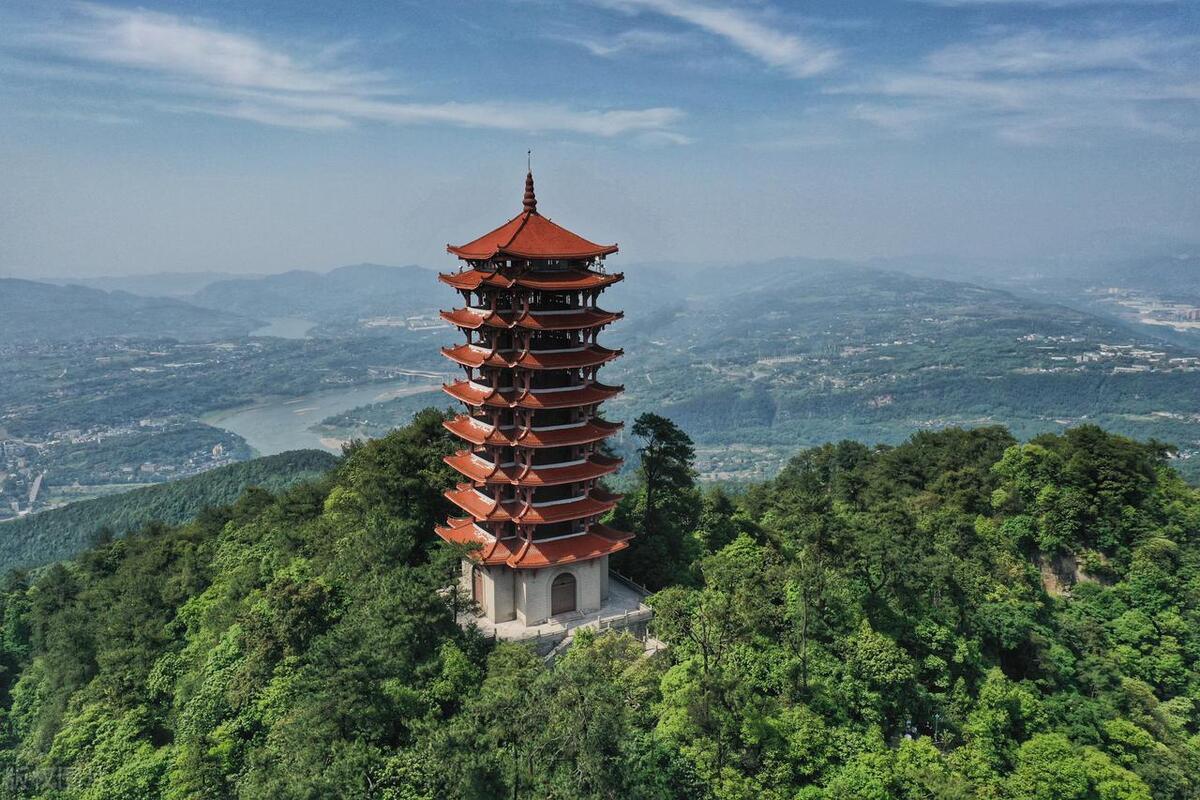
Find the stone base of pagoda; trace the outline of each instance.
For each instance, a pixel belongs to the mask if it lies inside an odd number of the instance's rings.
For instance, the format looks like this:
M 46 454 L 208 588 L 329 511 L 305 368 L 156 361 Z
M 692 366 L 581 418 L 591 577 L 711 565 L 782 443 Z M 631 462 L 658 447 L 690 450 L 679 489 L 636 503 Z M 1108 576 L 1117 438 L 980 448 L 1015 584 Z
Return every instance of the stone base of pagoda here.
M 608 555 L 589 560 L 539 569 L 514 569 L 504 565 L 482 566 L 466 558 L 462 563 L 462 576 L 465 593 L 477 604 L 481 616 L 493 623 L 515 621 L 525 626 L 536 626 L 556 617 L 582 616 L 601 610 L 609 596 Z
M 608 571 L 607 556 L 595 560 L 539 570 L 543 576 L 522 578 L 520 573 L 534 570 L 515 570 L 505 567 L 491 567 L 477 573 L 475 563 L 463 562 L 462 585 L 468 595 L 482 583 L 485 603 L 480 614 L 463 613 L 459 624 L 475 626 L 486 636 L 531 644 L 538 653 L 546 655 L 581 627 L 602 630 L 615 630 L 628 632 L 640 641 L 649 642 L 649 624 L 654 612 L 644 603 L 645 592 Z M 541 587 L 551 586 L 555 577 L 570 569 L 579 589 L 581 581 L 593 591 L 599 586 L 602 593 L 597 607 L 540 617 L 530 616 L 528 606 L 519 610 L 521 592 L 518 587 L 524 583 L 526 600 Z M 506 619 L 497 619 L 487 611 L 505 603 L 506 596 L 512 599 L 512 614 Z

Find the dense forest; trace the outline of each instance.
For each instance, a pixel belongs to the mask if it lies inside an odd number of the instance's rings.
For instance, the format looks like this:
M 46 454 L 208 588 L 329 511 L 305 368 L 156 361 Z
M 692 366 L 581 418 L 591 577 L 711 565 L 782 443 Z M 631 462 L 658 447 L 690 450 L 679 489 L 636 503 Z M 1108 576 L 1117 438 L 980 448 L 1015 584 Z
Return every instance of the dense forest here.
M 459 555 L 434 542 L 430 529 L 445 511 L 439 489 L 454 480 L 439 457 L 451 448 L 437 411 L 426 411 L 404 429 L 355 447 L 326 477 L 272 494 L 259 488 L 177 527 L 154 526 L 32 575 L 12 574 L 0 594 L 0 758 L 12 796 L 50 798 L 390 798 L 614 798 L 1124 800 L 1200 797 L 1200 494 L 1168 468 L 1165 449 L 1084 426 L 1022 444 L 1000 427 L 920 433 L 894 448 L 845 442 L 800 452 L 775 479 L 733 495 L 695 485 L 690 439 L 669 420 L 647 413 L 631 427 L 641 452 L 638 479 L 613 520 L 640 535 L 619 566 L 654 589 L 655 634 L 669 646 L 653 656 L 625 635 L 582 635 L 550 666 L 520 645 L 492 642 L 454 623 L 464 598 L 443 589 Z
M 150 524 L 173 525 L 193 519 L 205 508 L 230 504 L 248 487 L 277 490 L 318 477 L 336 463 L 337 458 L 323 450 L 299 450 L 220 467 L 201 474 L 175 481 L 70 504 L 64 507 L 0 523 L 0 571 L 36 566 L 74 556 L 96 541 L 122 535 Z

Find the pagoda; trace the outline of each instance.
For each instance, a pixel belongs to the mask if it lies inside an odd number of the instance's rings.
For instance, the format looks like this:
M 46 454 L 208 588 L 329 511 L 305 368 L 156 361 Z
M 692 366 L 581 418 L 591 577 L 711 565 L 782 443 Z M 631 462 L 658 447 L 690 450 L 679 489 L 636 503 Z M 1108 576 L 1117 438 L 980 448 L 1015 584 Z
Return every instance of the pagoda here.
M 598 344 L 599 332 L 623 315 L 597 306 L 601 292 L 624 277 L 604 270 L 604 259 L 618 250 L 616 245 L 595 244 L 539 214 L 532 173 L 526 175 L 523 211 L 499 227 L 463 245 L 446 247 L 462 261 L 461 270 L 438 278 L 461 293 L 465 306 L 440 315 L 465 334 L 466 343 L 441 349 L 445 356 L 462 367 L 466 376 L 442 388 L 467 410 L 444 424 L 465 446 L 444 460 L 464 478 L 444 495 L 462 512 L 435 530 L 446 542 L 472 546 L 463 562 L 463 580 L 481 614 L 493 623 L 515 620 L 527 626 L 540 625 L 552 617 L 600 610 L 609 594 L 608 556 L 627 547 L 632 535 L 612 529 L 598 521 L 620 498 L 600 487 L 599 480 L 619 469 L 622 461 L 603 452 L 602 442 L 623 427 L 600 416 L 600 405 L 623 390 L 597 380 L 600 368 L 623 353 Z

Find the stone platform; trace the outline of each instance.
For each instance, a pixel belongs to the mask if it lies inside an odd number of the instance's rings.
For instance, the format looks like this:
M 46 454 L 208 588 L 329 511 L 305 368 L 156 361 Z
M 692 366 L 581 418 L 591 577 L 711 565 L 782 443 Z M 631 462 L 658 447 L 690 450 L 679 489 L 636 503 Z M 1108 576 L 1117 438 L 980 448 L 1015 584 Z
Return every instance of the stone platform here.
M 546 655 L 580 628 L 588 627 L 594 630 L 626 630 L 640 641 L 648 641 L 648 626 L 654 612 L 643 601 L 645 595 L 622 578 L 610 573 L 609 596 L 602 608 L 593 612 L 573 612 L 551 617 L 541 625 L 527 626 L 517 620 L 495 623 L 485 618 L 468 613 L 460 614 L 459 623 L 464 626 L 474 625 L 486 636 L 506 640 L 532 643 L 539 654 Z

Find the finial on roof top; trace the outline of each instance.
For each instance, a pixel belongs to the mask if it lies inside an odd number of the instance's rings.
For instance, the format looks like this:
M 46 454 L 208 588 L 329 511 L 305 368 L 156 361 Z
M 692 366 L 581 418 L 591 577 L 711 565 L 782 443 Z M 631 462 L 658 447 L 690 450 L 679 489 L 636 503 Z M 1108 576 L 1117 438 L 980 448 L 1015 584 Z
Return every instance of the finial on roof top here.
M 537 213 L 537 204 L 532 173 L 531 163 L 527 172 L 523 202 L 524 210 L 527 212 Z M 531 152 L 526 155 L 531 155 Z

